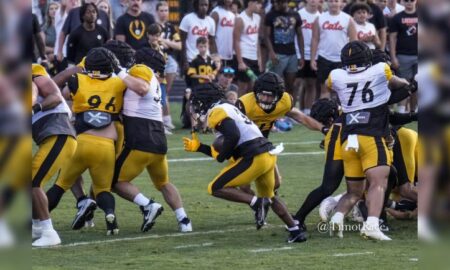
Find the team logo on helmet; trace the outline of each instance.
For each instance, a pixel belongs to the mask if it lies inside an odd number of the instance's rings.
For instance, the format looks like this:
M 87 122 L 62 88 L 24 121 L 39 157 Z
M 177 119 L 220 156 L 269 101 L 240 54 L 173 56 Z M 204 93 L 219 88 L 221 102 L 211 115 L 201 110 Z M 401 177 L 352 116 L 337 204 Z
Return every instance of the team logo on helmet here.
M 270 111 L 274 109 L 276 104 L 282 97 L 285 90 L 285 85 L 283 80 L 278 74 L 271 72 L 266 72 L 259 76 L 255 82 L 254 89 L 254 94 L 259 106 L 265 111 Z
M 347 43 L 341 51 L 341 59 L 343 67 L 349 72 L 360 72 L 365 70 L 372 65 L 372 52 L 368 46 L 364 43 L 360 41 L 353 41 L 348 43 Z

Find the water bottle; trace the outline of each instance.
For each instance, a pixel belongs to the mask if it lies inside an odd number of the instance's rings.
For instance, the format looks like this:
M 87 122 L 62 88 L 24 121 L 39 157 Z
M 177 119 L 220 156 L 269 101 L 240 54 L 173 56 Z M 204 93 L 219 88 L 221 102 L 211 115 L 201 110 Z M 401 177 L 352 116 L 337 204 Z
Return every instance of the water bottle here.
M 257 78 L 256 74 L 249 68 L 245 71 L 245 72 L 248 77 L 253 81 L 255 81 Z

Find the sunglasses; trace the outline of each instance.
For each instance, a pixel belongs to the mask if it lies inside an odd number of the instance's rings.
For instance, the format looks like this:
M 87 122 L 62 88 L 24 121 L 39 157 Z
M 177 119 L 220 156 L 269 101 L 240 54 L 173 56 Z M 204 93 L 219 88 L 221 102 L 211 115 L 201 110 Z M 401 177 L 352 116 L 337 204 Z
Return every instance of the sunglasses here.
M 233 68 L 227 67 L 223 69 L 222 72 L 224 74 L 229 74 L 233 75 L 235 74 L 235 70 Z

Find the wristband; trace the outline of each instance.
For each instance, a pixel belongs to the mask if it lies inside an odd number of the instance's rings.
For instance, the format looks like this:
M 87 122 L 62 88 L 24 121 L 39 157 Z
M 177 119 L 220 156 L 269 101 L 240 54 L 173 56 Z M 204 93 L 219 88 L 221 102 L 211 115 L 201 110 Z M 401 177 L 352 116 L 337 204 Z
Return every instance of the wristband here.
M 321 130 L 321 131 L 325 136 L 327 134 L 330 129 L 328 127 L 324 126 L 323 126 Z

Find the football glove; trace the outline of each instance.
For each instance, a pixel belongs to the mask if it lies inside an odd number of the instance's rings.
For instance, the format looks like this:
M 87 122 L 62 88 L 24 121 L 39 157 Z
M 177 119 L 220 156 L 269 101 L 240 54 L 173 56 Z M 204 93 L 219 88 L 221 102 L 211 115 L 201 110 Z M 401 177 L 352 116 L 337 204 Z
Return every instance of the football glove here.
M 192 139 L 185 137 L 183 137 L 184 149 L 189 152 L 196 152 L 200 146 L 200 141 L 198 138 L 198 137 L 197 133 L 193 132 L 192 135 Z

